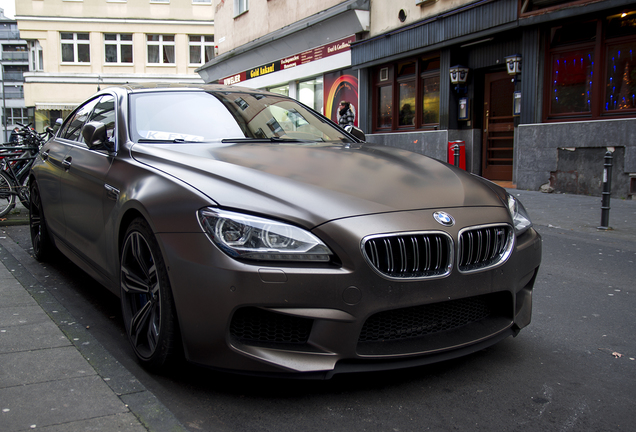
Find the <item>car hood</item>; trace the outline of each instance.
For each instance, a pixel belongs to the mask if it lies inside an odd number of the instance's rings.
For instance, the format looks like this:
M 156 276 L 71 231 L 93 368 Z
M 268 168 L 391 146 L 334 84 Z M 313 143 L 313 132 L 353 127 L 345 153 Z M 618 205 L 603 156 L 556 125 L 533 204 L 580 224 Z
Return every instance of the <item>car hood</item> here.
M 348 146 L 338 145 L 266 144 L 243 143 L 225 144 L 144 144 L 133 144 L 131 151 L 134 159 L 177 178 L 209 197 L 219 206 L 274 216 L 311 227 L 336 219 L 378 213 L 466 206 L 503 206 L 502 202 L 491 186 L 459 169 L 418 154 L 389 147 L 364 144 Z

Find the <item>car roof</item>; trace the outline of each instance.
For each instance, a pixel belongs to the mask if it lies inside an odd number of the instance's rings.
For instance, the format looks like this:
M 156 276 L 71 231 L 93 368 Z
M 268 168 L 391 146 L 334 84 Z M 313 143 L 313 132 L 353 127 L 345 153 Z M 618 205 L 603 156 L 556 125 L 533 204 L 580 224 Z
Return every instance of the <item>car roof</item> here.
M 168 91 L 199 90 L 209 92 L 229 92 L 234 93 L 243 92 L 267 94 L 274 94 L 266 91 L 257 89 L 243 87 L 220 85 L 222 84 L 204 84 L 182 83 L 148 82 L 139 82 L 135 83 L 128 83 L 121 85 L 117 85 L 107 88 L 111 90 L 118 88 L 122 89 L 129 93 L 136 93 L 141 92 L 163 90 Z

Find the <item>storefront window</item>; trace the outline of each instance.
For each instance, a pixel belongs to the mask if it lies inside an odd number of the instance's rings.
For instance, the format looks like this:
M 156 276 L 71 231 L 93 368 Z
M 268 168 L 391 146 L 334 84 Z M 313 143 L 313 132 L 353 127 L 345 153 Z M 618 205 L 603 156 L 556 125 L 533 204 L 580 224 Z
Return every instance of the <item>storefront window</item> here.
M 392 127 L 392 86 L 384 86 L 378 88 L 378 97 L 377 128 L 379 129 Z
M 416 96 L 415 81 L 405 83 L 401 83 L 399 87 L 399 101 L 398 106 L 400 107 L 399 126 L 414 126 L 415 118 L 415 98 Z
M 374 96 L 374 122 L 375 130 L 386 130 L 395 131 L 436 129 L 439 125 L 440 80 L 439 73 L 440 62 L 438 56 L 430 55 L 423 57 L 379 66 L 374 72 L 374 80 L 376 88 Z
M 622 110 L 636 108 L 636 42 L 631 42 L 613 46 L 608 48 L 607 59 L 605 111 Z
M 289 96 L 289 86 L 290 85 L 286 84 L 281 86 L 269 88 L 267 90 L 273 93 L 275 93 L 286 96 Z
M 438 124 L 440 111 L 439 107 L 440 97 L 440 82 L 439 75 L 427 77 L 422 79 L 423 96 L 422 99 L 423 108 L 422 113 L 422 122 L 424 125 L 433 124 Z
M 323 81 L 322 77 L 318 77 L 299 82 L 298 87 L 299 101 L 317 111 L 322 113 L 324 112 L 323 105 Z
M 550 29 L 550 48 L 546 62 L 545 109 L 545 120 L 566 120 L 572 118 L 582 118 L 595 119 L 628 115 L 633 116 L 636 111 L 636 18 L 636 12 L 620 12 L 601 19 L 578 22 L 574 21 Z
M 576 113 L 583 113 L 590 112 L 591 108 L 591 98 L 593 79 L 592 81 L 594 50 L 578 50 L 552 55 L 552 63 L 550 105 L 550 112 L 553 114 Z

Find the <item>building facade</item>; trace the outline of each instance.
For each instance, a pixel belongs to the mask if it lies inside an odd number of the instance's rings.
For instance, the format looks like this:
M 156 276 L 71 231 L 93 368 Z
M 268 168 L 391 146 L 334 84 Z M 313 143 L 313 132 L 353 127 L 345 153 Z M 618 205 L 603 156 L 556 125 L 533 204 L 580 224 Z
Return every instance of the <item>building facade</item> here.
M 21 40 L 16 21 L 5 17 L 4 11 L 0 8 L 0 30 L 1 60 L 2 86 L 1 90 L 2 96 L 2 120 L 0 125 L 2 132 L 2 142 L 8 142 L 11 131 L 19 124 L 27 124 L 29 120 L 28 111 L 25 104 L 23 86 L 24 79 L 23 75 L 28 69 L 28 58 L 27 41 Z
M 358 111 L 358 92 L 357 73 L 351 69 L 351 43 L 364 37 L 369 28 L 369 0 L 358 0 L 314 2 L 297 1 L 238 1 L 232 2 L 216 1 L 215 16 L 218 56 L 197 70 L 205 81 L 264 89 L 293 97 L 333 119 L 337 118 L 338 105 L 341 100 L 350 101 L 354 112 Z
M 374 0 L 336 2 L 318 13 L 289 15 L 299 20 L 279 29 L 262 28 L 254 40 L 236 38 L 229 49 L 198 70 L 206 82 L 225 82 L 276 90 L 278 85 L 287 85 L 289 95 L 301 99 L 297 86 L 313 72 L 326 76 L 331 70 L 313 68 L 311 62 L 287 70 L 280 61 L 324 44 L 326 38 L 347 36 L 338 30 L 352 36 L 347 61 L 340 66 L 357 81 L 357 124 L 366 132 L 368 141 L 405 148 L 448 161 L 449 143 L 460 140 L 467 170 L 490 179 L 515 184 L 519 188 L 536 190 L 547 184 L 562 192 L 600 194 L 603 173 L 603 158 L 609 150 L 613 157 L 613 195 L 622 197 L 636 194 L 636 63 L 631 56 L 636 44 L 636 3 L 623 0 L 580 1 L 548 0 L 395 0 L 391 2 Z M 253 0 L 244 11 L 217 17 L 217 28 L 229 20 L 228 32 L 238 32 L 238 24 L 257 7 L 272 7 L 271 2 Z M 347 25 L 329 25 L 331 17 L 345 15 L 344 9 L 369 18 Z M 260 53 L 282 41 L 294 40 L 294 49 L 261 57 Z M 264 76 L 249 76 L 252 67 L 272 61 L 274 68 Z M 454 77 L 467 77 L 466 82 L 450 82 Z M 278 1 L 276 7 L 295 3 Z M 323 113 L 329 114 L 329 106 L 322 106 Z
M 519 188 L 536 190 L 546 183 L 562 192 L 600 194 L 604 171 L 603 159 L 608 150 L 613 153 L 613 195 L 623 197 L 635 194 L 636 150 L 634 143 L 636 128 L 636 63 L 632 57 L 636 44 L 636 5 L 630 1 L 484 0 L 470 2 L 404 25 L 398 25 L 402 17 L 415 14 L 413 1 L 393 1 L 393 11 L 383 11 L 379 18 L 394 22 L 387 30 L 352 45 L 352 65 L 360 71 L 361 105 L 369 107 L 361 121 L 371 141 L 408 148 L 446 160 L 448 142 L 460 140 L 465 142 L 468 169 L 489 179 L 514 182 Z M 467 83 L 458 85 L 450 83 L 453 66 L 464 66 L 468 72 Z M 439 88 L 430 84 L 434 75 L 432 62 L 439 62 Z M 408 122 L 400 113 L 406 103 L 416 107 Z M 435 2 L 419 2 L 420 13 Z M 520 62 L 515 71 L 514 59 Z M 440 110 L 438 116 L 430 106 Z
M 32 108 L 37 131 L 59 118 L 66 116 L 73 108 L 100 88 L 110 85 L 143 81 L 178 82 L 203 82 L 195 70 L 214 57 L 214 8 L 211 0 L 22 0 L 16 3 L 16 17 L 21 37 L 28 41 L 29 59 L 29 72 L 24 74 L 24 97 L 26 106 Z

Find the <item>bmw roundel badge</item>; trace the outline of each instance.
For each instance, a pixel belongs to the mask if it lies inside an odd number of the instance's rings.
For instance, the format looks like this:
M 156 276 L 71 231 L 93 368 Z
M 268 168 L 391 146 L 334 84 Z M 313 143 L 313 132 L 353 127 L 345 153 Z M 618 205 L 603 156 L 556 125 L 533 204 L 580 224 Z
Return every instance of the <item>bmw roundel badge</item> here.
M 454 225 L 455 223 L 454 218 L 449 214 L 445 212 L 441 211 L 438 211 L 433 214 L 434 219 L 439 223 L 444 226 L 450 227 Z

